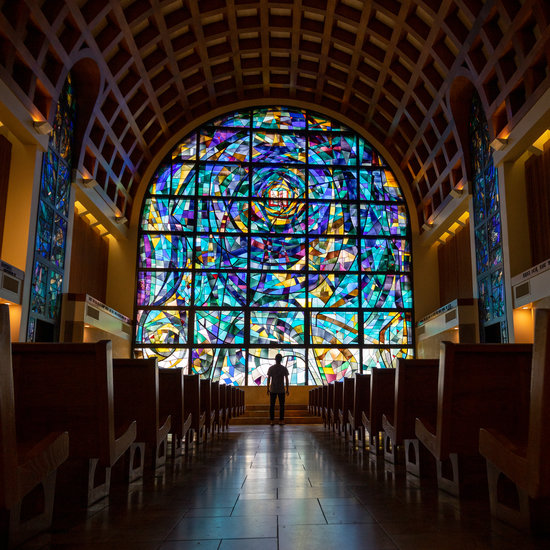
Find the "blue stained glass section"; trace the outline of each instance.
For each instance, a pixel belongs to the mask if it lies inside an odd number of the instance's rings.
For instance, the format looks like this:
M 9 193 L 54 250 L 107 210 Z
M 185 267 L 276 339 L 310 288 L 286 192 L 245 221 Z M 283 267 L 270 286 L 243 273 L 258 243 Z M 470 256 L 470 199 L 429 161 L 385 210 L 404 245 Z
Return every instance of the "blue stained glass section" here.
M 234 273 L 224 272 L 216 273 L 202 272 L 195 274 L 194 292 L 195 298 L 195 305 L 205 307 L 222 307 L 226 306 L 241 307 L 247 303 L 247 286 L 246 273 L 238 272 Z
M 189 237 L 185 237 L 173 234 L 145 234 L 142 238 L 140 245 L 139 267 L 146 269 L 175 269 L 190 268 L 192 259 L 193 249 L 193 239 Z
M 248 265 L 248 240 L 244 237 L 239 236 L 233 237 L 225 237 L 218 235 L 209 235 L 205 236 L 197 236 L 195 252 L 195 264 L 197 268 L 208 269 L 246 269 Z
M 309 172 L 309 197 L 313 199 L 329 199 L 333 200 L 337 199 L 354 200 L 357 198 L 357 180 L 356 171 L 347 169 L 337 168 L 312 168 Z
M 363 307 L 367 308 L 388 309 L 400 308 L 407 309 L 412 308 L 412 286 L 409 276 L 405 275 L 376 274 L 374 275 L 363 275 L 361 284 L 363 293 Z

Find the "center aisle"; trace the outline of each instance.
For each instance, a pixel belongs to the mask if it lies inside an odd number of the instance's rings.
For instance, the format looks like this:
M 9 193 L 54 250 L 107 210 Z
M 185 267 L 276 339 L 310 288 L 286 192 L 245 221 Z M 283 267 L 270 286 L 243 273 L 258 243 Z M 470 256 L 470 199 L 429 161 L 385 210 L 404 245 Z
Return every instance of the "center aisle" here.
M 25 544 L 24 549 L 48 549 L 185 550 L 193 548 L 212 550 L 340 550 L 357 549 L 448 550 L 469 548 L 482 549 L 548 549 L 548 539 L 538 541 L 498 522 L 491 521 L 487 504 L 476 502 L 463 504 L 429 484 L 419 487 L 416 479 L 405 476 L 402 470 L 392 471 L 382 460 L 351 453 L 342 439 L 316 425 L 236 426 L 202 446 L 189 458 L 167 463 L 165 472 L 133 484 L 130 490 L 120 485 L 113 488 L 110 501 L 99 505 L 80 518 L 70 514 L 57 523 L 55 532 Z

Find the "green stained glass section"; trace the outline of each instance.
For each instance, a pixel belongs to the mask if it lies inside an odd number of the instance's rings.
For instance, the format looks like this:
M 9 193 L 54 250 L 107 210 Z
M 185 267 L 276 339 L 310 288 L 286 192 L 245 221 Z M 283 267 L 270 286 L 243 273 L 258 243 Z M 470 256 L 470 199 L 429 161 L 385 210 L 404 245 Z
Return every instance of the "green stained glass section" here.
M 358 139 L 358 154 L 359 164 L 366 166 L 383 166 L 385 163 L 382 157 L 378 153 L 370 144 L 360 137 Z
M 201 378 L 217 381 L 221 384 L 239 386 L 245 385 L 246 367 L 246 350 L 242 348 L 233 349 L 235 348 L 204 347 L 202 348 L 193 348 L 191 353 L 192 361 L 192 372 L 201 376 Z
M 361 224 L 363 234 L 370 235 L 406 236 L 408 228 L 408 220 L 405 205 L 385 205 L 362 203 L 360 212 Z
M 136 344 L 166 345 L 187 343 L 187 314 L 186 310 L 155 310 L 138 310 L 136 326 Z
M 357 199 L 357 174 L 356 170 L 339 168 L 312 168 L 309 172 L 309 197 L 312 199 L 325 199 L 336 200 L 340 199 L 353 200 Z
M 252 296 L 250 305 L 256 307 L 270 307 L 274 308 L 283 307 L 304 307 L 306 302 L 305 297 L 305 290 L 306 276 L 290 273 L 282 273 L 262 272 L 262 273 L 250 273 L 250 284 Z
M 267 381 L 267 372 L 270 366 L 275 365 L 275 357 L 278 352 L 283 356 L 282 363 L 289 372 L 289 383 L 293 385 L 305 385 L 306 371 L 305 349 L 295 348 L 289 350 L 268 348 L 249 348 L 248 361 L 249 385 L 265 386 Z
M 197 223 L 197 230 L 203 232 L 233 232 L 244 233 L 248 232 L 249 205 L 248 201 L 228 200 L 223 200 L 198 200 Z
M 174 269 L 191 268 L 193 249 L 193 238 L 174 234 L 159 234 L 149 233 L 143 235 L 140 244 L 139 268 L 148 269 Z
M 409 312 L 402 312 L 392 311 L 385 312 L 380 311 L 376 312 L 364 312 L 365 344 L 369 344 L 393 346 L 406 346 L 412 344 L 412 314 Z
M 409 240 L 399 239 L 363 239 L 361 242 L 362 247 L 361 254 L 361 265 L 363 270 L 368 271 L 374 271 L 407 272 L 411 270 L 411 248 Z
M 358 269 L 358 252 L 357 239 L 345 237 L 343 238 L 335 238 L 317 237 L 309 240 L 309 265 L 311 270 L 318 271 L 354 271 Z
M 54 215 L 54 210 L 45 201 L 40 201 L 38 208 L 38 215 L 36 241 L 36 255 L 45 258 L 49 259 L 51 255 L 52 235 L 52 227 Z
M 350 378 L 360 371 L 360 353 L 358 349 L 325 347 L 323 348 L 313 348 L 310 358 L 310 371 L 313 375 L 314 383 L 320 385 L 339 381 L 346 377 Z
M 48 281 L 48 270 L 41 262 L 35 262 L 33 273 L 31 299 L 31 310 L 32 312 L 44 315 L 46 312 L 46 297 Z
M 361 284 L 363 295 L 363 307 L 367 308 L 388 309 L 392 309 L 399 308 L 408 309 L 412 308 L 412 287 L 409 275 L 373 274 L 375 275 L 363 275 Z
M 61 299 L 63 276 L 62 274 L 56 271 L 50 270 L 49 273 L 48 296 L 48 302 L 47 316 L 53 320 L 57 318 L 61 305 Z
M 404 199 L 398 184 L 391 171 L 387 170 L 365 170 L 361 169 L 359 173 L 361 194 L 361 199 L 372 201 L 381 201 L 404 202 Z
M 304 311 L 260 311 L 256 310 L 251 312 L 250 329 L 250 342 L 255 345 L 266 344 L 281 344 L 304 345 Z
M 329 312 L 313 312 L 311 315 L 311 343 L 318 345 L 334 345 L 338 346 L 358 344 L 359 332 L 360 324 L 358 311 L 331 311 Z
M 54 219 L 52 239 L 50 261 L 56 266 L 60 268 L 64 268 L 65 253 L 66 245 L 65 241 L 67 233 L 67 220 L 59 214 L 55 214 Z
M 168 308 L 189 306 L 191 302 L 192 273 L 188 271 L 139 271 L 138 276 L 137 306 L 145 306 L 168 307 Z
M 238 272 L 234 273 L 224 272 L 217 273 L 205 272 L 195 273 L 194 295 L 195 297 L 195 305 L 201 307 L 222 307 L 226 306 L 237 307 L 241 307 L 245 305 L 247 301 L 247 280 L 246 273 Z
M 144 358 L 148 358 L 153 357 L 157 359 L 158 366 L 162 368 L 183 368 L 186 375 L 188 371 L 189 352 L 186 348 L 155 347 L 150 348 L 138 348 L 136 351 L 138 356 L 142 356 Z
M 281 237 L 275 236 L 271 237 L 253 236 L 250 240 L 250 267 L 253 269 L 276 270 L 303 270 L 306 265 L 306 250 L 304 237 Z
M 194 206 L 194 201 L 189 199 L 175 199 L 160 197 L 149 197 L 145 201 L 141 226 L 144 231 L 154 231 L 190 232 L 194 230 L 195 223 Z
M 253 115 L 253 128 L 269 129 L 302 130 L 306 128 L 306 112 L 302 110 L 296 110 L 284 108 L 264 108 L 254 110 Z
M 322 133 L 320 134 L 310 134 L 309 139 L 309 163 L 323 165 L 323 164 L 332 165 L 357 165 L 357 146 L 356 137 L 347 135 Z
M 310 274 L 308 287 L 309 293 L 309 306 L 315 308 L 335 307 L 342 308 L 359 308 L 359 280 L 357 275 L 323 274 Z
M 240 344 L 244 343 L 244 312 L 240 311 L 209 311 L 197 310 L 195 314 L 194 339 L 196 344 Z
M 248 265 L 248 240 L 243 236 L 229 237 L 218 235 L 200 235 L 196 237 L 195 260 L 195 267 L 201 269 L 246 269 Z
M 250 187 L 249 180 L 249 168 L 238 165 L 218 164 L 210 164 L 200 165 L 198 173 L 198 194 L 207 196 L 236 197 L 248 197 Z

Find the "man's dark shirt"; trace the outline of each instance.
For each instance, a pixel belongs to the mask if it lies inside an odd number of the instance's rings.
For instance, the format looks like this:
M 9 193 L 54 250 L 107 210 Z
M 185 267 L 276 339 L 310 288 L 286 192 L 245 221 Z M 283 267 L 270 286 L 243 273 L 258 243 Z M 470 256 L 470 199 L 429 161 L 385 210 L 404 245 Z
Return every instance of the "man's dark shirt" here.
M 268 377 L 271 377 L 270 388 L 270 393 L 285 393 L 285 376 L 289 376 L 288 370 L 286 367 L 280 364 L 276 364 L 271 366 L 268 370 Z

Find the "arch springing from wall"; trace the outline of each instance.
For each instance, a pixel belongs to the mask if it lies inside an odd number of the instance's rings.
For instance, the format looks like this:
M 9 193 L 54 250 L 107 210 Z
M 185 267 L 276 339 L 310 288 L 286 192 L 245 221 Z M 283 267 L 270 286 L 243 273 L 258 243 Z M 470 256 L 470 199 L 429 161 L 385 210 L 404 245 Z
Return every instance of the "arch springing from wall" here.
M 227 384 L 265 384 L 266 373 L 277 352 L 282 353 L 293 384 L 323 384 L 376 366 L 393 367 L 397 358 L 413 355 L 412 316 L 411 246 L 408 213 L 399 185 L 386 163 L 368 142 L 338 122 L 305 110 L 280 107 L 237 111 L 205 125 L 182 141 L 157 169 L 144 199 L 140 221 L 134 349 L 137 355 L 158 356 L 161 367 L 181 367 Z

